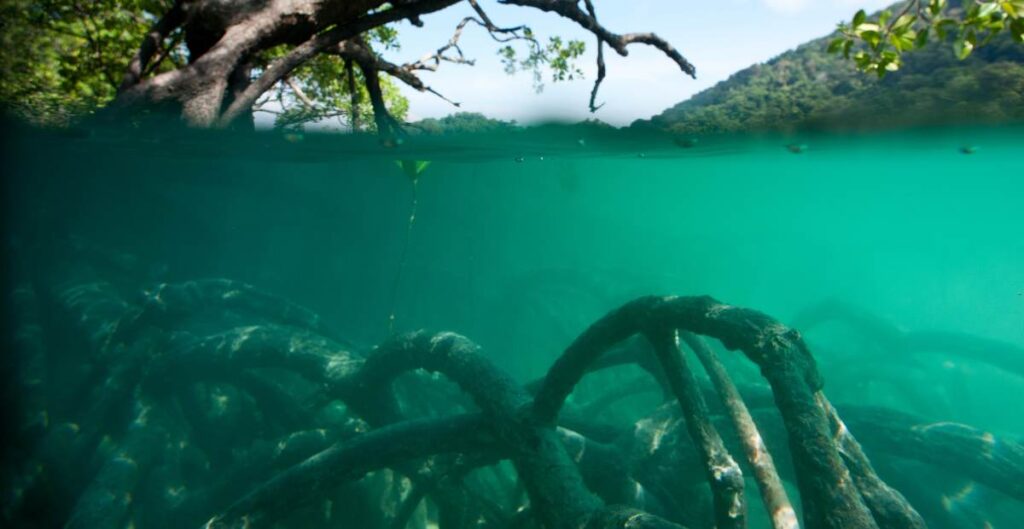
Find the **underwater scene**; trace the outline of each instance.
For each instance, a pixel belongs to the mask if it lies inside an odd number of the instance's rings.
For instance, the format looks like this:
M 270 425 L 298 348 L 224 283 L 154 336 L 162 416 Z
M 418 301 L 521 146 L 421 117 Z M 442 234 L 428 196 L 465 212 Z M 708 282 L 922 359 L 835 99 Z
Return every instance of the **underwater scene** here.
M 0 529 L 1024 529 L 1024 0 L 0 0 Z
M 8 527 L 130 528 L 473 528 L 588 527 L 851 527 L 1014 528 L 1024 518 L 1024 129 L 1014 126 L 922 128 L 870 133 L 723 135 L 697 138 L 647 131 L 554 125 L 475 135 L 412 136 L 397 145 L 358 135 L 88 128 L 53 131 L 11 128 L 4 139 L 4 406 L 3 515 Z

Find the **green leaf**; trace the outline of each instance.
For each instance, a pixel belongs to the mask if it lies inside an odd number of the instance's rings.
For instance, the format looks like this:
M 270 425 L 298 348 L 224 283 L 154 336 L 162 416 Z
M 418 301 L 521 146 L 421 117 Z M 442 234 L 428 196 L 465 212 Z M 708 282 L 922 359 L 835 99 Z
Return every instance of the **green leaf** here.
M 838 53 L 842 48 L 844 44 L 847 39 L 843 37 L 836 37 L 829 42 L 827 49 L 827 53 Z
M 1024 0 L 1004 0 L 999 2 L 1000 6 L 1005 13 L 1014 19 L 1024 16 Z
M 967 32 L 967 34 L 957 39 L 954 43 L 954 51 L 959 60 L 964 60 L 971 54 L 975 47 L 976 41 L 976 33 L 972 30 Z
M 861 9 L 854 15 L 852 24 L 854 27 L 858 26 L 863 23 L 864 23 L 867 17 L 865 10 Z
M 985 2 L 980 4 L 977 16 L 980 18 L 986 18 L 993 14 L 997 13 L 1000 9 L 1000 5 L 996 2 Z
M 881 42 L 881 34 L 877 31 L 865 31 L 860 33 L 860 37 L 873 48 L 877 48 Z
M 869 65 L 871 65 L 871 59 L 870 55 L 862 51 L 854 54 L 854 61 L 857 67 L 862 70 L 867 70 Z
M 914 43 L 915 48 L 923 48 L 927 44 L 928 40 L 929 33 L 929 29 L 927 27 L 918 32 L 916 37 Z
M 888 22 L 892 15 L 891 11 L 887 9 L 880 14 L 878 24 L 881 26 L 886 26 Z
M 946 0 L 930 0 L 929 5 L 929 11 L 932 16 L 936 16 L 945 8 L 946 4 Z
M 1019 43 L 1024 43 L 1024 18 L 1019 18 L 1012 21 L 1010 25 L 1010 31 L 1015 41 Z
M 858 35 L 865 32 L 880 32 L 880 27 L 878 24 L 870 23 L 863 23 L 854 27 L 854 33 Z
M 912 31 L 906 31 L 908 32 L 894 33 L 889 35 L 889 40 L 897 50 L 901 52 L 913 49 L 915 45 L 916 34 Z
M 900 16 L 893 25 L 891 31 L 896 32 L 908 30 L 917 20 L 917 16 L 912 14 L 907 14 Z

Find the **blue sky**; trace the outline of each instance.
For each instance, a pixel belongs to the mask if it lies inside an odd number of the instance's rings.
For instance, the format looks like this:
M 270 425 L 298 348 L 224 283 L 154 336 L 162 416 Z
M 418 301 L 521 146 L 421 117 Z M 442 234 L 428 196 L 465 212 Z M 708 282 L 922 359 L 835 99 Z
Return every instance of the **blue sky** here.
M 475 66 L 444 64 L 437 73 L 426 72 L 421 75 L 425 82 L 451 99 L 462 103 L 461 110 L 481 113 L 498 118 L 529 122 L 547 118 L 578 120 L 593 117 L 621 126 L 639 118 L 646 118 L 722 80 L 738 70 L 769 59 L 808 40 L 828 34 L 840 20 L 849 19 L 858 8 L 878 9 L 893 2 L 884 0 L 594 0 L 600 21 L 614 32 L 654 31 L 672 43 L 697 67 L 697 81 L 683 75 L 674 64 L 657 51 L 643 45 L 631 45 L 629 57 L 622 58 L 613 52 L 606 53 L 608 75 L 598 100 L 607 104 L 592 116 L 586 105 L 595 73 L 593 38 L 564 18 L 530 9 L 498 5 L 495 0 L 480 0 L 497 25 L 527 24 L 544 40 L 550 35 L 584 39 L 589 49 L 580 64 L 585 74 L 584 80 L 547 85 L 540 95 L 534 92 L 530 74 L 506 75 L 496 54 L 497 46 L 481 28 L 468 27 L 461 41 L 468 56 L 477 61 Z M 400 24 L 402 50 L 384 53 L 388 59 L 399 63 L 414 60 L 446 43 L 459 20 L 473 12 L 467 4 L 461 4 L 424 18 L 425 26 L 419 29 L 407 23 Z M 410 118 L 439 117 L 459 110 L 434 96 L 404 88 L 410 103 Z

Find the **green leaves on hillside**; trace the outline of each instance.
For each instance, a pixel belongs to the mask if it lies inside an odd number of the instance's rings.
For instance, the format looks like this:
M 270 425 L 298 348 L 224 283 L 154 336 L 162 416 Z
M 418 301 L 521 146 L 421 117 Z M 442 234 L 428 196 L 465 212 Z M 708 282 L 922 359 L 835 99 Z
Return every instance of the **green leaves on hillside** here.
M 832 130 L 849 130 L 933 125 L 1024 122 L 1024 48 L 1005 30 L 985 46 L 975 50 L 964 60 L 958 60 L 951 49 L 952 40 L 943 42 L 931 37 L 924 47 L 902 55 L 899 70 L 882 77 L 860 73 L 842 55 L 842 43 L 837 45 L 828 38 L 811 41 L 762 64 L 755 65 L 671 108 L 652 120 L 652 126 L 688 136 L 712 133 L 732 133 L 753 131 Z M 825 51 L 831 45 L 833 54 Z
M 961 60 L 1005 30 L 1019 43 L 1024 42 L 1024 0 L 1006 0 L 968 3 L 967 7 L 949 8 L 946 0 L 912 0 L 905 2 L 895 16 L 891 10 L 885 10 L 873 21 L 863 9 L 857 12 L 850 23 L 839 23 L 838 34 L 828 45 L 828 51 L 853 60 L 859 70 L 876 73 L 880 77 L 901 67 L 903 53 L 922 48 L 933 38 L 942 41 L 951 40 L 955 56 Z

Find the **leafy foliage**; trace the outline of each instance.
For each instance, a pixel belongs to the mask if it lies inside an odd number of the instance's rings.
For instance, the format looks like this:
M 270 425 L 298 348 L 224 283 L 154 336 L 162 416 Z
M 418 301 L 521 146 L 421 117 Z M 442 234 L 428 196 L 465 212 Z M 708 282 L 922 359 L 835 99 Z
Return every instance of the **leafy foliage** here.
M 344 60 L 337 56 L 322 54 L 315 57 L 291 73 L 286 83 L 279 83 L 275 89 L 264 97 L 257 107 L 275 114 L 275 128 L 296 128 L 308 123 L 335 120 L 344 127 L 360 131 L 375 131 L 376 125 L 372 117 L 373 111 L 363 74 L 358 67 L 347 68 Z M 408 101 L 402 94 L 396 83 L 389 76 L 380 76 L 381 87 L 388 110 L 396 119 L 404 120 L 408 112 Z M 375 49 L 392 50 L 400 49 L 397 32 L 392 28 L 385 26 L 368 32 L 364 37 Z M 285 45 L 262 53 L 258 60 L 261 68 L 290 50 Z M 356 97 L 352 98 L 354 88 Z
M 172 2 L 165 0 L 1 0 L 0 5 L 0 102 L 16 115 L 41 123 L 58 124 L 67 122 L 71 117 L 94 110 L 112 99 L 128 64 L 150 26 L 159 14 L 167 10 Z M 184 51 L 174 46 L 155 66 L 152 71 L 163 71 L 185 63 Z
M 1003 32 L 963 60 L 957 59 L 945 43 L 934 40 L 902 58 L 901 67 L 882 78 L 861 73 L 841 56 L 828 53 L 830 37 L 812 41 L 767 62 L 742 70 L 724 81 L 651 119 L 653 126 L 687 134 L 804 129 L 851 129 L 975 122 L 989 123 L 1024 120 L 1024 48 Z
M 585 42 L 576 39 L 565 41 L 560 36 L 553 36 L 549 38 L 547 45 L 541 45 L 535 38 L 530 30 L 526 28 L 525 35 L 531 44 L 525 57 L 521 57 L 518 51 L 511 45 L 502 46 L 498 52 L 506 73 L 511 75 L 519 71 L 527 71 L 532 72 L 535 90 L 539 92 L 544 88 L 543 75 L 543 70 L 545 66 L 550 70 L 552 82 L 556 82 L 579 79 L 583 78 L 583 73 L 575 61 L 585 52 Z
M 933 39 L 951 42 L 955 56 L 962 60 L 967 58 L 976 48 L 989 42 L 1004 31 L 1008 31 L 1015 42 L 1024 43 L 1024 0 L 968 1 L 965 7 L 961 1 L 952 6 L 947 0 L 910 0 L 905 2 L 894 16 L 892 9 L 886 9 L 875 17 L 869 17 L 864 10 L 857 11 L 850 23 L 839 23 L 838 34 L 828 45 L 828 51 L 852 60 L 861 71 L 876 73 L 880 77 L 901 67 L 904 52 L 923 48 Z

